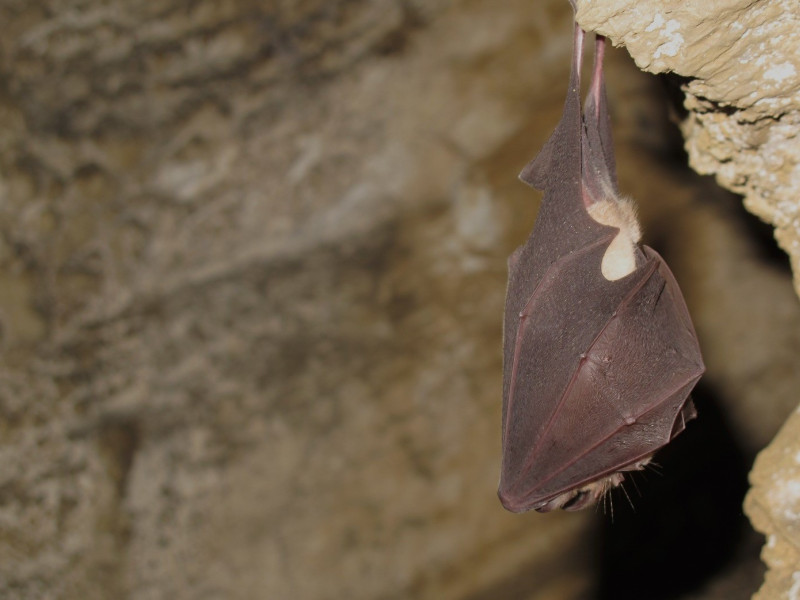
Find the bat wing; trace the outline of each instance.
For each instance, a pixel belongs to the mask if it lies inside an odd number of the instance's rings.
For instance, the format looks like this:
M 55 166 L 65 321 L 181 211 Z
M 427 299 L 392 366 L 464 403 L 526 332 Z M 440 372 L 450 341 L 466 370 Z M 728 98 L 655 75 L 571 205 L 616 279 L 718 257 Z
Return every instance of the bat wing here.
M 516 381 L 505 418 L 506 440 L 500 494 L 507 509 L 517 512 L 540 507 L 556 496 L 636 463 L 668 443 L 695 414 L 687 397 L 704 369 L 693 327 L 678 287 L 664 260 L 649 247 L 642 248 L 645 261 L 613 295 L 577 306 L 552 300 L 576 286 L 585 287 L 586 259 L 594 250 L 565 261 L 550 273 L 525 312 L 547 314 L 547 321 L 535 320 L 520 328 Z M 602 325 L 588 333 L 576 317 L 585 313 L 587 303 L 592 304 L 591 315 L 602 315 Z M 588 291 L 600 292 L 601 284 Z M 542 402 L 543 398 L 555 398 L 554 402 Z
M 538 155 L 523 168 L 519 179 L 533 187 L 544 191 L 543 201 L 532 234 L 518 256 L 530 287 L 536 283 L 546 267 L 559 257 L 579 249 L 601 238 L 612 238 L 615 232 L 613 228 L 602 225 L 591 218 L 587 212 L 583 163 L 583 146 L 586 142 L 580 99 L 580 64 L 583 51 L 584 32 L 575 24 L 573 55 L 568 91 L 561 119 L 555 130 Z
M 561 120 L 542 150 L 522 171 L 520 179 L 538 189 L 544 190 L 543 200 L 532 232 L 526 243 L 515 251 L 509 259 L 509 279 L 507 291 L 504 324 L 504 410 L 509 394 L 516 339 L 520 313 L 552 266 L 565 257 L 593 245 L 611 241 L 616 233 L 615 229 L 598 223 L 589 216 L 584 199 L 583 162 L 584 127 L 582 119 L 580 100 L 580 63 L 583 50 L 584 34 L 576 24 L 574 37 L 573 58 L 568 91 Z

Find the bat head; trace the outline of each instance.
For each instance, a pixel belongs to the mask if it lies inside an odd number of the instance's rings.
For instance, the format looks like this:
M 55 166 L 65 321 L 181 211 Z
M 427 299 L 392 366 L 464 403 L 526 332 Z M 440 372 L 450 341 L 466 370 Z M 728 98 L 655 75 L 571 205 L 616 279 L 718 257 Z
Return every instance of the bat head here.
M 580 487 L 562 493 L 551 499 L 534 506 L 534 510 L 543 513 L 558 509 L 570 511 L 577 511 L 598 502 L 612 489 L 621 485 L 624 481 L 624 472 L 643 470 L 650 461 L 653 455 L 652 454 L 636 462 L 631 465 L 611 474 L 588 483 Z
M 569 511 L 576 511 L 584 508 L 599 501 L 609 490 L 622 484 L 624 477 L 622 473 L 617 472 L 576 489 L 563 493 L 558 496 L 535 507 L 538 512 L 549 512 L 556 509 L 561 509 Z

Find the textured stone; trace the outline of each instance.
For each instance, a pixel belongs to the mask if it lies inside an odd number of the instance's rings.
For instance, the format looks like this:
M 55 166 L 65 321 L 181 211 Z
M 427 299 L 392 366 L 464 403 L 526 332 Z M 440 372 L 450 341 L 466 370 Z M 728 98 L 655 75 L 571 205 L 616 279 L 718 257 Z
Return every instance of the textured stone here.
M 800 507 L 800 413 L 794 412 L 770 445 L 759 454 L 750 476 L 752 486 L 744 505 L 755 528 L 766 536 L 767 542 L 762 551 L 762 558 L 769 567 L 763 586 L 753 598 L 757 600 L 767 600 L 785 598 L 790 600 L 797 597 L 800 586 Z
M 520 0 L 499 13 L 490 3 L 318 1 L 270 3 L 256 2 L 5 2 L 0 13 L 8 32 L 2 43 L 0 239 L 3 362 L 0 372 L 0 596 L 23 598 L 458 598 L 520 579 L 520 597 L 576 597 L 588 586 L 587 553 L 576 543 L 590 515 L 543 520 L 504 514 L 495 496 L 499 455 L 500 326 L 512 207 L 496 199 L 485 173 L 511 183 L 537 140 L 523 145 L 513 162 L 494 163 L 497 151 L 527 120 L 534 82 L 530 58 L 556 21 L 567 24 L 569 7 L 559 2 L 551 21 Z M 563 71 L 570 41 L 559 34 L 552 68 Z

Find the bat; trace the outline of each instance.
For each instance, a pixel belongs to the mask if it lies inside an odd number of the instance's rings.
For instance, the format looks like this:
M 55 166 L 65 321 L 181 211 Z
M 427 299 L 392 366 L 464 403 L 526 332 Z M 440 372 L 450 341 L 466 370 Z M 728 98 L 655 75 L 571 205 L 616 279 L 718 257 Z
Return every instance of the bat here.
M 625 473 L 643 469 L 656 451 L 674 438 L 696 414 L 689 394 L 705 370 L 696 334 L 678 284 L 663 259 L 653 249 L 640 244 L 641 233 L 632 201 L 619 195 L 603 72 L 604 38 L 597 36 L 592 78 L 582 112 L 580 102 L 581 66 L 585 33 L 576 24 L 569 86 L 562 118 L 541 151 L 522 171 L 519 179 L 545 193 L 530 238 L 508 258 L 509 275 L 503 329 L 502 465 L 498 494 L 503 506 L 511 512 L 581 509 L 597 501 L 610 489 L 621 484 Z

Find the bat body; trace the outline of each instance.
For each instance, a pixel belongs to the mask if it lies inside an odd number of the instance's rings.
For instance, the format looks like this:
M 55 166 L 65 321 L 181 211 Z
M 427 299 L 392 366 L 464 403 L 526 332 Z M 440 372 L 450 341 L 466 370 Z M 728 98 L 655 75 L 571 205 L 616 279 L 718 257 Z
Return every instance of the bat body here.
M 538 156 L 525 167 L 519 178 L 545 192 L 531 237 L 511 255 L 504 322 L 503 440 L 501 477 L 498 494 L 504 507 L 513 512 L 582 509 L 623 481 L 624 472 L 642 469 L 656 450 L 670 442 L 696 414 L 688 394 L 704 371 L 696 335 L 678 285 L 662 258 L 651 248 L 639 245 L 640 232 L 632 204 L 619 196 L 602 71 L 604 40 L 598 37 L 592 81 L 583 112 L 580 103 L 580 72 L 584 35 L 576 25 L 569 89 L 561 122 Z

